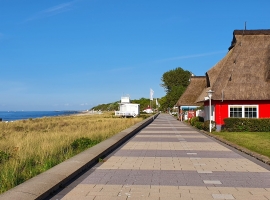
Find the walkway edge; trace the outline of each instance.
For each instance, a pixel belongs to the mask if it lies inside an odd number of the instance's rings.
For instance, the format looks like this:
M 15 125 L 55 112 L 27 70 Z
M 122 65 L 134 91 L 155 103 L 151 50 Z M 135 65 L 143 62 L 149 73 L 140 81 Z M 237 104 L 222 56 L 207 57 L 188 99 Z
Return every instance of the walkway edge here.
M 104 157 L 117 148 L 137 133 L 142 129 L 151 123 L 160 114 L 158 113 L 122 131 L 110 138 L 94 146 L 71 158 L 40 174 L 13 188 L 0 195 L 0 200 L 13 199 L 28 200 L 32 200 L 36 199 L 39 200 L 43 199 L 47 197 L 53 192 L 57 190 L 74 178 L 100 161 L 98 160 Z

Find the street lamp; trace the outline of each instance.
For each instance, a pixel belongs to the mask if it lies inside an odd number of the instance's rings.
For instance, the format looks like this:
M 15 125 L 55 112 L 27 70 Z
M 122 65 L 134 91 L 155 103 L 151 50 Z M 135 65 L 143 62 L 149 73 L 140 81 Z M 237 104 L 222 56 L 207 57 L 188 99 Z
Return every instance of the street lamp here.
M 207 92 L 209 99 L 209 117 L 210 121 L 209 126 L 209 131 L 211 134 L 211 127 L 212 129 L 211 120 L 211 100 L 212 94 L 215 92 L 210 89 L 208 92 L 207 90 Z

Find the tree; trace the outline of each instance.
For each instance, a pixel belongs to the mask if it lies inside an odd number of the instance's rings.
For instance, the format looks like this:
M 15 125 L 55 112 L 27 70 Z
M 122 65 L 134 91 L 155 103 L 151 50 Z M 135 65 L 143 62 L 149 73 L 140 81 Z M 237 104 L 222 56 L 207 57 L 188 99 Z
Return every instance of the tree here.
M 182 95 L 189 84 L 189 80 L 191 75 L 191 72 L 183 69 L 179 67 L 177 68 L 164 73 L 161 79 L 162 83 L 161 86 L 164 87 L 166 94 L 165 99 L 162 100 L 161 105 L 163 109 L 163 110 L 167 110 L 167 108 L 172 108 L 176 103 L 180 97 Z

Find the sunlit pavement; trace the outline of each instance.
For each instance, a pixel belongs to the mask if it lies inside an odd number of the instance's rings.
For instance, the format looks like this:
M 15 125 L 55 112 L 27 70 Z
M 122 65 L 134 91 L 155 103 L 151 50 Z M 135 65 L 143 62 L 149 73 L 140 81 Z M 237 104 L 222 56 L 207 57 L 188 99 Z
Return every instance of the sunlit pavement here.
M 134 137 L 115 151 L 102 161 L 51 199 L 80 200 L 88 200 L 139 199 L 168 200 L 179 199 L 192 200 L 225 199 L 254 200 L 270 200 L 270 171 L 263 167 L 263 164 L 257 164 L 249 159 L 244 157 L 187 125 L 178 121 L 170 115 L 164 114 L 160 114 L 155 121 L 141 131 Z

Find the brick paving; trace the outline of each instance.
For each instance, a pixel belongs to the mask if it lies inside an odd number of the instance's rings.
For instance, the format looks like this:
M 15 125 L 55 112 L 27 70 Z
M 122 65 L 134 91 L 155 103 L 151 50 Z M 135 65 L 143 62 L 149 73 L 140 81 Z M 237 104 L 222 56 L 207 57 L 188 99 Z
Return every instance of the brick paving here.
M 246 200 L 270 200 L 270 171 L 258 164 L 232 150 L 179 121 L 167 114 L 160 114 L 156 120 L 119 148 L 98 164 L 51 199 L 75 200 L 103 200 L 123 199 L 175 200 L 173 199 L 188 200 L 233 199 Z

